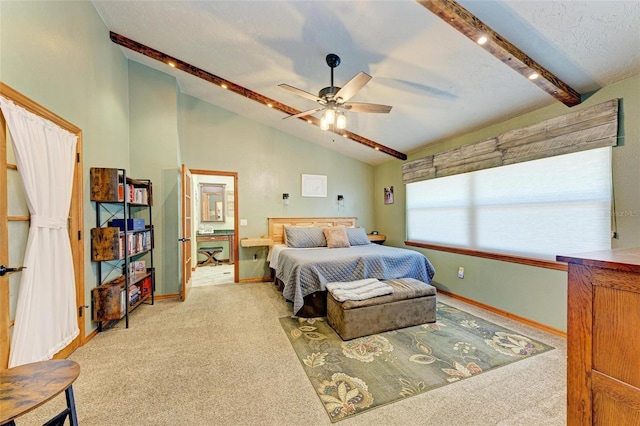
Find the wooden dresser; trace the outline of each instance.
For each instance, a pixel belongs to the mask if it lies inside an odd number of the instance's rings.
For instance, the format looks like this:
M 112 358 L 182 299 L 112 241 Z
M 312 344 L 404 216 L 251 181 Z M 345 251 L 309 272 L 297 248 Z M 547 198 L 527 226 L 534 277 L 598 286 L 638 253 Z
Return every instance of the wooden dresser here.
M 558 256 L 556 260 L 568 263 L 568 304 L 567 341 L 568 349 L 567 372 L 567 425 L 640 425 L 640 248 L 628 249 L 619 249 L 569 256 Z

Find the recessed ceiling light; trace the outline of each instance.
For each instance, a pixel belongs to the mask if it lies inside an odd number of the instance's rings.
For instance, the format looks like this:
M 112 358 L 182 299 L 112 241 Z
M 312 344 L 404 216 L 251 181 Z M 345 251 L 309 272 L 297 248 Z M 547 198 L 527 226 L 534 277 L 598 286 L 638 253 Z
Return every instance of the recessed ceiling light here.
M 226 89 L 229 87 L 227 85 L 223 83 L 222 85 L 221 83 L 221 88 Z
M 377 146 L 373 149 L 378 150 L 379 150 L 381 149 Z
M 175 63 L 170 61 L 169 63 L 168 61 L 168 65 L 175 68 L 176 64 L 175 66 Z
M 266 105 L 270 108 L 271 108 L 274 106 L 270 103 L 269 103 Z
M 313 122 L 309 119 L 307 119 L 307 122 L 310 124 Z
M 349 136 L 346 134 L 342 134 L 343 137 L 347 138 Z
M 534 80 L 538 78 L 539 76 L 539 74 L 535 72 L 531 73 L 528 77 L 530 80 Z
M 482 37 L 478 38 L 477 43 L 481 45 L 485 44 L 488 40 L 486 36 L 480 36 Z

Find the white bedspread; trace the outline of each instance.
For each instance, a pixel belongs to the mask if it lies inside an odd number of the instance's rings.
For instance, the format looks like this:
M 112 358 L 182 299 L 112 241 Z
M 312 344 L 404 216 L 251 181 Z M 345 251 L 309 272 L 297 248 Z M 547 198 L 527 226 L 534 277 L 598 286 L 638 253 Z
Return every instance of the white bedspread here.
M 393 287 L 380 281 L 375 278 L 368 278 L 359 280 L 346 282 L 335 282 L 326 284 L 326 288 L 338 302 L 343 302 L 349 300 L 363 300 L 393 293 Z

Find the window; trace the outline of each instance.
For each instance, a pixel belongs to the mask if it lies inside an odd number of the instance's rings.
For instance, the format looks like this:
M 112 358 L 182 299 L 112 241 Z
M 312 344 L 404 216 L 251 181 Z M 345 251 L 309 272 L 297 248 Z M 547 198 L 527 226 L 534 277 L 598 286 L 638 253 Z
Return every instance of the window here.
M 462 174 L 407 184 L 407 234 L 408 240 L 555 260 L 555 255 L 609 249 L 611 245 L 611 200 L 612 196 L 611 169 L 611 147 L 606 147 Z

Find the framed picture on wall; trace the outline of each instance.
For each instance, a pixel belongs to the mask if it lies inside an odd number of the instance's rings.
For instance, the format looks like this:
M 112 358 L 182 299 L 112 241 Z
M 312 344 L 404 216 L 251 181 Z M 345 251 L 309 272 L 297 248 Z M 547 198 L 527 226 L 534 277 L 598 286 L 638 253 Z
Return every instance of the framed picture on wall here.
M 327 175 L 319 175 L 301 174 L 301 195 L 304 197 L 327 197 Z
M 388 186 L 390 187 L 384 187 L 384 204 L 393 204 L 394 200 L 394 197 L 393 186 Z

